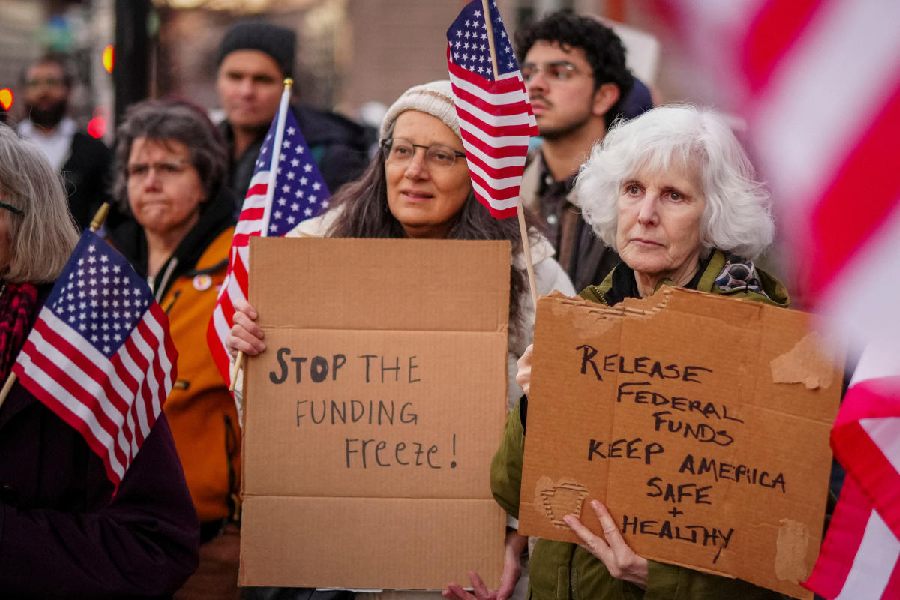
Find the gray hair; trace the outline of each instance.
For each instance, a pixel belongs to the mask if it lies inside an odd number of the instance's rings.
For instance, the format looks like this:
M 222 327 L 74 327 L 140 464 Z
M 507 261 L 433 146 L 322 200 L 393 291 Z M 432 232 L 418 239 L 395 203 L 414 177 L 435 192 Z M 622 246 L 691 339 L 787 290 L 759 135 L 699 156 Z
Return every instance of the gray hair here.
M 15 214 L 6 209 L 0 209 L 9 223 L 10 263 L 3 277 L 10 282 L 46 283 L 54 281 L 63 268 L 78 240 L 77 228 L 68 208 L 67 198 L 60 175 L 50 164 L 41 150 L 31 142 L 20 139 L 12 129 L 0 123 L 0 200 L 22 211 L 23 215 Z
M 770 210 L 770 196 L 761 183 L 756 180 L 755 172 L 744 150 L 723 118 L 712 111 L 687 105 L 674 105 L 655 108 L 628 122 L 617 122 L 593 149 L 589 158 L 581 168 L 575 188 L 577 200 L 587 220 L 604 243 L 615 248 L 618 213 L 617 202 L 622 184 L 642 168 L 663 173 L 674 165 L 697 171 L 706 205 L 701 224 L 701 239 L 704 246 L 734 253 L 745 258 L 755 258 L 771 244 L 774 236 L 774 223 Z
M 196 168 L 207 198 L 212 198 L 222 184 L 225 176 L 228 160 L 222 137 L 202 109 L 188 102 L 176 100 L 147 100 L 133 105 L 127 110 L 124 120 L 118 129 L 115 156 L 113 195 L 125 211 L 128 207 L 126 170 L 132 146 L 136 139 L 143 138 L 161 142 L 174 141 L 182 143 L 189 149 L 191 163 Z

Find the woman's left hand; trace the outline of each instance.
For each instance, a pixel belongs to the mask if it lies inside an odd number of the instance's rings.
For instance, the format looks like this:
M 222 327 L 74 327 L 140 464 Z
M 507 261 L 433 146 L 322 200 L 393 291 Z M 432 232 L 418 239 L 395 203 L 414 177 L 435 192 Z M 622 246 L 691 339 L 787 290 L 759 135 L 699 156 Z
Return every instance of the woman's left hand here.
M 648 575 L 648 561 L 634 552 L 624 540 L 612 517 L 604 505 L 596 500 L 592 500 L 591 505 L 598 517 L 603 531 L 603 537 L 596 535 L 581 523 L 576 515 L 565 515 L 564 520 L 582 541 L 584 546 L 605 565 L 607 569 L 612 576 L 635 584 L 646 590 Z
M 457 584 L 451 584 L 442 592 L 443 597 L 452 600 L 507 600 L 512 594 L 521 575 L 521 568 L 520 557 L 527 546 L 528 538 L 515 532 L 509 532 L 506 539 L 503 571 L 501 575 L 500 584 L 497 590 L 489 590 L 477 572 L 470 572 L 469 575 L 473 591 L 469 593 Z

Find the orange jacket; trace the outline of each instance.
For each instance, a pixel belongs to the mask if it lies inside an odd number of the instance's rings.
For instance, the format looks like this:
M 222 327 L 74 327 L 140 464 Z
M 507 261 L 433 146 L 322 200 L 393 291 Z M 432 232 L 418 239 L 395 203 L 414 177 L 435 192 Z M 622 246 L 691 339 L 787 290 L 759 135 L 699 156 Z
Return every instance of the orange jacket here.
M 174 280 L 159 304 L 168 314 L 172 339 L 178 351 L 178 379 L 164 407 L 184 470 L 190 493 L 201 523 L 230 516 L 236 497 L 231 494 L 239 489 L 240 463 L 240 430 L 234 402 L 210 355 L 206 338 L 207 327 L 214 308 L 218 290 L 224 278 L 234 228 L 230 227 L 220 233 L 206 249 L 193 269 Z

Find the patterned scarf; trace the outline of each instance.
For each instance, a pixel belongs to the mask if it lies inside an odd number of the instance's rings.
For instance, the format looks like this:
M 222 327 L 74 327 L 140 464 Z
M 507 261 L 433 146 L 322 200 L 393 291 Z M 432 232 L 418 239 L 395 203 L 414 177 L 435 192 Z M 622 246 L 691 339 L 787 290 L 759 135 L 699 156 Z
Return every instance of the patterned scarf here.
M 5 382 L 32 326 L 36 314 L 38 292 L 36 287 L 29 283 L 4 283 L 0 292 L 0 386 Z

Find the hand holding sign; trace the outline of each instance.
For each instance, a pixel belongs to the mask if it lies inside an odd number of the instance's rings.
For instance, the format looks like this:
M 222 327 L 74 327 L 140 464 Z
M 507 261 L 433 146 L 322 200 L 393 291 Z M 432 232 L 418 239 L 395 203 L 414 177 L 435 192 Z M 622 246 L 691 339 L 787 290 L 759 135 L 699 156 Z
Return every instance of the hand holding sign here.
M 264 332 L 256 322 L 259 313 L 245 300 L 236 300 L 235 305 L 235 312 L 233 318 L 234 323 L 226 339 L 226 344 L 231 352 L 243 352 L 250 356 L 255 356 L 265 351 Z
M 634 552 L 624 540 L 617 526 L 605 506 L 597 500 L 592 500 L 591 505 L 599 520 L 603 530 L 603 537 L 598 536 L 583 525 L 576 515 L 566 515 L 563 519 L 579 537 L 590 552 L 603 562 L 609 572 L 613 577 L 633 583 L 646 590 L 648 575 L 648 561 Z
M 518 359 L 517 364 L 518 369 L 516 376 L 516 381 L 526 395 L 529 393 L 532 367 L 533 344 L 529 344 L 522 356 Z

